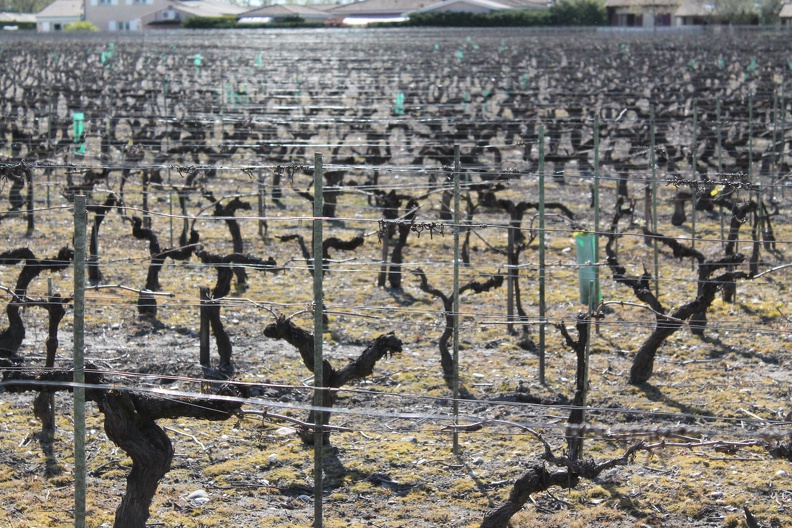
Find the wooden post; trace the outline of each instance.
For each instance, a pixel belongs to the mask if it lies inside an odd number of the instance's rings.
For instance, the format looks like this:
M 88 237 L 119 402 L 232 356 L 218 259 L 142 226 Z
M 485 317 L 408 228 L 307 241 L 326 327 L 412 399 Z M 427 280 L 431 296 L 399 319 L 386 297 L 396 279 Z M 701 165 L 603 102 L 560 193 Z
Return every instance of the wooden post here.
M 169 228 L 170 238 L 169 236 L 170 243 L 170 247 L 174 247 L 174 239 L 173 204 L 173 192 L 172 188 L 168 191 L 169 211 Z
M 693 131 L 693 139 L 691 157 L 691 178 L 694 182 L 698 180 L 697 165 L 698 131 L 698 115 L 697 104 L 694 100 Z M 691 187 L 691 248 L 695 250 L 696 244 L 696 212 L 697 192 L 695 187 Z M 697 264 L 695 260 L 691 258 L 691 264 L 693 270 Z
M 748 172 L 747 179 L 748 183 L 753 183 L 753 130 L 753 109 L 754 105 L 753 100 L 753 91 L 749 95 L 749 141 Z M 760 204 L 760 196 L 758 190 L 755 194 L 757 204 Z M 758 215 L 754 215 L 754 222 L 758 220 Z
M 74 199 L 74 296 L 73 351 L 74 373 L 73 402 L 74 438 L 74 496 L 75 500 L 74 517 L 74 528 L 85 528 L 86 518 L 86 479 L 85 456 L 85 398 L 84 341 L 85 296 L 86 229 L 87 221 L 86 199 L 85 195 L 76 195 Z
M 514 320 L 514 265 L 514 228 L 510 223 L 507 227 L 507 314 L 507 331 L 510 336 L 514 331 L 513 319 Z
M 775 187 L 777 172 L 778 154 L 777 137 L 778 105 L 779 101 L 778 94 L 774 89 L 773 98 L 773 128 L 772 137 L 773 153 L 770 185 L 769 194 L 769 200 L 771 204 L 774 202 Z
M 780 96 L 781 120 L 781 132 L 782 136 L 781 151 L 781 159 L 783 159 L 786 153 L 786 114 L 785 91 L 785 85 L 784 80 L 782 77 Z M 785 191 L 786 185 L 781 185 L 781 195 L 782 201 L 785 197 Z
M 262 241 L 266 243 L 267 235 L 267 224 L 264 216 L 266 211 L 265 200 L 265 182 L 262 167 L 259 167 L 257 172 L 258 176 L 258 232 Z
M 49 414 L 51 418 L 48 425 L 48 428 L 42 428 L 42 431 L 46 437 L 48 437 L 51 441 L 54 440 L 55 426 L 55 392 L 49 392 L 47 404 L 49 407 Z M 51 277 L 48 278 L 47 296 L 48 302 L 52 302 L 53 292 L 53 281 Z M 45 364 L 45 368 L 54 368 L 54 357 L 52 357 L 52 361 L 50 361 L 49 353 Z
M 717 152 L 718 176 L 721 180 L 723 176 L 722 151 L 722 131 L 721 108 L 721 102 L 719 98 L 716 103 L 717 139 Z M 725 238 L 724 213 L 722 204 L 719 206 L 720 228 L 720 233 L 722 244 L 722 250 L 725 250 L 726 241 Z
M 656 161 L 656 139 L 655 108 L 652 104 L 650 112 L 650 122 L 651 174 L 652 181 L 651 186 L 652 203 L 651 210 L 651 227 L 653 232 L 657 234 L 657 184 Z M 655 297 L 659 298 L 659 250 L 656 238 L 652 240 L 653 253 Z
M 599 241 L 600 233 L 600 161 L 599 151 L 600 143 L 599 115 L 595 115 L 594 126 L 594 136 L 593 140 L 594 144 L 594 182 L 593 195 L 595 244 L 594 251 L 595 276 L 597 297 L 601 297 L 600 282 L 600 268 L 599 249 L 600 245 Z M 598 323 L 596 329 L 599 334 L 599 325 Z
M 149 203 L 148 180 L 148 176 L 145 170 L 144 170 L 141 177 L 142 189 L 142 197 L 143 219 L 143 226 L 148 229 L 151 229 L 152 222 L 149 210 Z
M 47 150 L 48 157 L 51 152 L 52 138 L 53 119 L 52 115 L 53 111 L 53 102 L 52 83 L 50 80 L 48 87 L 48 104 L 47 127 Z M 47 176 L 46 197 L 46 203 L 48 208 L 51 208 L 50 187 L 50 176 L 51 168 L 47 168 L 46 171 Z
M 199 289 L 200 302 L 199 307 L 200 324 L 199 329 L 199 361 L 202 368 L 207 369 L 211 367 L 210 352 L 210 322 L 208 304 L 210 301 L 210 289 L 202 285 Z
M 544 126 L 540 125 L 538 131 L 539 206 L 538 210 L 539 218 L 539 317 L 540 321 L 539 328 L 539 380 L 541 384 L 545 384 L 545 326 L 546 322 L 545 285 L 546 278 L 545 269 L 545 171 L 544 134 Z
M 324 433 L 322 425 L 324 414 L 318 410 L 323 406 L 323 352 L 322 347 L 323 329 L 323 227 L 322 223 L 323 209 L 323 159 L 321 154 L 315 153 L 314 185 L 313 224 L 313 263 L 314 271 L 313 275 L 314 305 L 314 405 L 315 409 L 314 456 L 314 528 L 323 528 L 323 449 Z
M 460 174 L 461 166 L 459 145 L 454 145 L 454 169 L 453 178 L 454 182 L 453 205 L 453 220 L 454 224 L 453 233 L 454 257 L 453 266 L 453 319 L 454 323 L 453 338 L 453 423 L 458 424 L 459 406 L 459 334 L 460 324 L 459 275 L 459 262 L 460 254 L 459 239 L 460 231 L 459 227 L 460 219 Z M 452 451 L 454 456 L 459 456 L 459 439 L 458 432 L 454 428 L 453 437 L 453 446 Z
M 594 281 L 589 281 L 589 316 L 586 328 L 587 335 L 585 347 L 583 380 L 581 420 L 581 426 L 585 425 L 586 415 L 587 398 L 589 383 L 589 368 L 591 341 L 593 334 L 591 330 L 592 324 L 594 317 L 594 311 L 598 303 L 598 299 L 595 299 L 595 286 Z M 577 453 L 576 460 L 580 460 L 582 456 L 584 442 L 583 431 L 578 431 L 577 434 L 580 438 L 578 443 L 579 449 Z
M 33 169 L 32 166 L 26 165 L 24 171 L 27 183 L 26 203 L 27 213 L 27 224 L 26 237 L 30 237 L 33 236 L 35 228 L 34 203 Z

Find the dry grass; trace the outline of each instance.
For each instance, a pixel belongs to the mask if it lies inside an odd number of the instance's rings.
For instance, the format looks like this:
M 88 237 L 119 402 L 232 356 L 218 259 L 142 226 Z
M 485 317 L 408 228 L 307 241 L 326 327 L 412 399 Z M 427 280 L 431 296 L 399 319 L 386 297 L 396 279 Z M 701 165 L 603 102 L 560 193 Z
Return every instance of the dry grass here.
M 485 511 L 506 499 L 512 483 L 541 452 L 541 445 L 518 429 L 499 426 L 461 435 L 459 458 L 451 455 L 451 438 L 437 419 L 367 416 L 365 412 L 450 414 L 449 392 L 442 380 L 436 341 L 444 325 L 440 303 L 419 290 L 415 278 L 406 274 L 403 292 L 375 288 L 380 248 L 372 235 L 349 261 L 334 263 L 325 283 L 327 305 L 333 313 L 325 351 L 333 365 L 343 365 L 381 332 L 394 331 L 404 342 L 404 352 L 381 362 L 372 377 L 355 387 L 366 391 L 342 393 L 337 407 L 364 414 L 334 414 L 331 422 L 354 430 L 334 435 L 327 453 L 325 505 L 326 526 L 371 526 L 394 527 L 476 526 Z M 647 429 L 689 427 L 702 440 L 741 440 L 765 423 L 781 419 L 790 411 L 790 373 L 785 363 L 792 330 L 777 308 L 789 305 L 789 270 L 738 286 L 737 304 L 714 303 L 706 341 L 682 329 L 661 350 L 650 385 L 635 388 L 626 383 L 632 356 L 653 325 L 653 315 L 640 309 L 617 308 L 606 317 L 592 340 L 588 420 L 600 427 Z M 541 494 L 514 519 L 514 526 L 620 527 L 625 526 L 743 526 L 741 507 L 747 503 L 764 525 L 791 526 L 792 495 L 789 461 L 771 459 L 765 449 L 756 447 L 732 453 L 668 448 L 640 454 L 630 466 L 613 470 L 572 490 Z M 185 433 L 169 433 L 178 454 L 151 507 L 151 522 L 170 527 L 308 526 L 312 515 L 313 458 L 295 435 L 281 435 L 280 424 L 252 417 L 218 424 L 176 419 L 159 424 Z M 566 409 L 494 402 L 520 394 L 556 401 L 573 396 L 574 358 L 554 329 L 547 329 L 547 385 L 538 384 L 538 357 L 517 347 L 518 338 L 505 332 L 505 289 L 462 297 L 461 378 L 477 400 L 461 404 L 463 416 L 516 421 L 541 429 L 553 446 L 562 450 Z M 136 316 L 134 294 L 108 290 L 88 293 L 86 356 L 102 368 L 118 372 L 178 372 L 197 363 L 197 286 L 214 284 L 215 272 L 191 262 L 166 265 L 161 273 L 162 288 L 176 297 L 160 300 L 159 327 Z M 4 499 L 0 512 L 0 527 L 58 527 L 70 525 L 72 446 L 70 398 L 59 394 L 56 451 L 64 475 L 47 480 L 43 476 L 44 458 L 31 435 L 39 428 L 31 413 L 31 396 L 0 398 L 0 486 Z M 274 411 L 304 419 L 307 413 L 295 408 L 311 397 L 303 382 L 310 376 L 291 347 L 261 337 L 270 315 L 248 303 L 224 306 L 224 321 L 233 341 L 239 381 L 291 385 L 263 397 L 280 406 Z M 91 406 L 88 413 L 89 527 L 110 526 L 131 461 L 103 436 L 101 415 Z M 102 225 L 101 264 L 107 282 L 139 287 L 145 282 L 147 246 L 129 237 L 130 227 L 114 212 Z M 548 316 L 571 323 L 579 308 L 572 236 L 566 226 L 553 226 L 548 249 Z M 249 270 L 250 288 L 233 296 L 271 304 L 286 314 L 303 309 L 312 301 L 311 278 L 304 269 L 291 269 L 276 277 Z M 422 235 L 408 246 L 406 268 L 424 267 L 432 284 L 451 294 L 451 237 Z M 40 257 L 56 253 L 56 242 L 67 245 L 72 223 L 65 213 L 41 215 L 33 239 L 19 239 L 20 222 L 3 222 L 6 248 L 28 245 Z M 694 272 L 661 249 L 661 302 L 675 307 L 695 293 Z M 346 238 L 372 229 L 377 216 L 353 196 L 342 199 L 341 215 L 360 218 L 326 226 L 325 234 Z M 248 252 L 303 267 L 294 245 L 257 239 L 255 221 L 242 221 Z M 474 239 L 471 266 L 461 268 L 462 282 L 503 270 L 505 260 Z M 40 365 L 47 322 L 38 310 L 24 313 L 29 335 L 20 353 Z M 635 274 L 652 261 L 640 237 L 626 236 L 620 242 L 620 259 Z M 570 186 L 548 185 L 548 196 L 569 202 L 590 223 L 585 183 L 573 181 Z M 204 245 L 215 254 L 232 251 L 224 224 L 209 219 L 197 223 Z M 601 460 L 619 455 L 630 442 L 595 435 L 586 441 L 586 454 Z M 536 272 L 522 271 L 523 303 L 535 319 L 538 301 Z M 272 235 L 301 231 L 309 239 L 308 222 L 269 222 Z M 634 300 L 630 291 L 603 278 L 605 300 Z M 270 213 L 289 216 L 307 213 L 307 202 L 287 196 L 285 210 Z M 53 277 L 54 291 L 71 294 L 71 269 Z M 491 244 L 505 246 L 504 231 L 486 227 L 479 232 Z M 69 355 L 71 312 L 61 326 L 62 357 Z M 504 214 L 490 209 L 474 220 L 486 224 L 505 223 Z M 167 247 L 169 219 L 155 216 L 153 225 Z M 792 240 L 787 216 L 778 218 L 778 241 Z M 0 284 L 13 285 L 18 268 L 1 267 Z M 699 220 L 700 234 L 718 235 L 716 220 Z M 195 489 L 206 489 L 211 501 L 199 505 L 187 498 Z M 123 378 L 124 384 L 159 383 L 155 373 L 146 378 Z M 38 279 L 29 293 L 35 297 L 45 295 L 46 280 Z M 673 229 L 661 221 L 661 230 L 674 236 L 689 235 L 689 228 Z M 196 383 L 180 381 L 167 387 L 196 391 Z M 514 192 L 530 196 L 536 189 L 530 182 Z M 704 244 L 704 252 L 715 255 L 720 242 Z M 522 260 L 536 266 L 536 252 L 532 248 Z M 603 204 L 612 203 L 612 189 L 604 189 Z M 784 261 L 769 255 L 764 268 Z M 660 219 L 671 216 L 665 200 Z M 308 315 L 297 321 L 309 329 Z M 137 201 L 134 186 L 127 199 Z

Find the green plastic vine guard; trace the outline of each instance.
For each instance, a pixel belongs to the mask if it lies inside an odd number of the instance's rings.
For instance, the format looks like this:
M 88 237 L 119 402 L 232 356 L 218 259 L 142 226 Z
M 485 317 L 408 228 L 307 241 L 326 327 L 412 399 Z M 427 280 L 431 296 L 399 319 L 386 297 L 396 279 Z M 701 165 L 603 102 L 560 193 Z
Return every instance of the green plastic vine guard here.
M 84 154 L 86 149 L 84 133 L 85 129 L 84 122 L 84 113 L 80 112 L 75 112 L 73 115 L 73 141 L 75 145 L 74 154 Z
M 725 60 L 723 59 L 719 59 L 718 61 L 718 65 L 719 69 L 723 69 L 725 66 Z
M 263 63 L 262 60 L 262 56 L 261 54 L 257 54 L 256 59 L 256 66 L 257 68 L 261 68 Z
M 113 58 L 114 54 L 114 42 L 109 42 L 106 47 L 106 51 L 102 51 L 100 55 L 101 63 L 107 68 L 111 59 Z
M 590 264 L 595 261 L 596 236 L 592 233 L 579 232 L 574 234 L 576 248 L 578 269 L 580 300 L 582 304 L 590 305 L 590 301 L 589 297 L 590 283 L 594 281 L 596 289 L 599 290 L 596 280 L 597 279 L 596 266 Z M 601 292 L 597 291 L 595 294 L 598 303 L 601 301 Z
M 394 109 L 394 113 L 398 115 L 404 115 L 404 105 L 405 97 L 404 93 L 399 92 L 396 96 Z
M 696 69 L 696 67 L 697 63 L 695 59 L 691 59 L 689 63 L 689 67 L 691 71 Z
M 464 57 L 464 52 L 461 48 L 457 53 L 457 62 L 461 62 Z
M 234 95 L 234 106 L 237 106 L 238 104 L 245 105 L 247 104 L 247 88 L 245 84 L 240 84 L 237 88 Z

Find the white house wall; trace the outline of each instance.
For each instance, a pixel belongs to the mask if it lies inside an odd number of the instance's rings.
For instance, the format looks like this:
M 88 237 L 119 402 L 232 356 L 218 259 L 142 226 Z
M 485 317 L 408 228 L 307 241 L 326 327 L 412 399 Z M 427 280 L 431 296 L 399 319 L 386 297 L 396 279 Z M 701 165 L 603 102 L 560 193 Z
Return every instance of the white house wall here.
M 166 0 L 86 0 L 86 19 L 104 31 L 134 31 L 142 29 L 141 19 L 155 10 L 164 9 L 167 5 Z

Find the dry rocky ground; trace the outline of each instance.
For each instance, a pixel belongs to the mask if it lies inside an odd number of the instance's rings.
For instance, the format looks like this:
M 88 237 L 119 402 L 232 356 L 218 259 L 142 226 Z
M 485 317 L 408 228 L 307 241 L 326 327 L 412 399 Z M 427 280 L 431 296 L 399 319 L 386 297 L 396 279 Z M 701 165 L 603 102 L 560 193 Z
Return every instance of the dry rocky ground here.
M 544 450 L 534 436 L 501 421 L 515 422 L 539 430 L 559 453 L 565 448 L 563 433 L 574 388 L 574 356 L 555 329 L 547 327 L 546 385 L 538 384 L 538 354 L 522 349 L 503 324 L 505 289 L 462 297 L 461 381 L 475 398 L 460 405 L 463 424 L 496 419 L 477 431 L 460 434 L 459 456 L 452 455 L 452 436 L 446 429 L 452 405 L 441 374 L 437 344 L 443 320 L 439 302 L 419 290 L 417 278 L 406 275 L 402 292 L 374 287 L 379 250 L 375 235 L 349 260 L 333 264 L 326 280 L 326 300 L 331 313 L 325 351 L 332 364 L 342 366 L 378 334 L 394 330 L 405 350 L 381 361 L 370 378 L 341 393 L 331 424 L 349 429 L 334 433 L 326 451 L 325 526 L 477 526 L 486 511 L 504 501 L 514 481 Z M 789 460 L 770 457 L 762 430 L 789 434 L 790 372 L 786 356 L 792 339 L 789 308 L 789 271 L 781 271 L 738 286 L 737 304 L 714 303 L 705 340 L 683 328 L 662 347 L 651 382 L 638 388 L 627 384 L 633 355 L 654 324 L 651 313 L 632 307 L 612 307 L 592 339 L 588 420 L 595 430 L 585 441 L 585 455 L 600 460 L 614 458 L 638 440 L 669 445 L 638 453 L 630 465 L 613 469 L 572 489 L 539 493 L 513 520 L 513 526 L 745 526 L 742 507 L 748 505 L 763 526 L 792 526 L 792 491 Z M 160 421 L 175 445 L 176 457 L 153 502 L 150 526 L 187 527 L 256 526 L 309 526 L 312 518 L 313 449 L 303 445 L 288 422 L 251 415 L 218 423 L 183 419 Z M 195 260 L 165 267 L 161 275 L 163 289 L 176 297 L 162 298 L 157 322 L 136 316 L 135 295 L 118 290 L 88 291 L 86 355 L 120 385 L 194 392 L 199 390 L 197 315 L 197 286 L 214 284 L 215 271 L 198 266 Z M 233 342 L 238 380 L 252 384 L 258 398 L 243 408 L 305 419 L 311 378 L 293 347 L 262 337 L 271 314 L 241 298 L 272 304 L 277 311 L 291 314 L 310 304 L 312 282 L 291 245 L 257 239 L 254 221 L 242 221 L 249 252 L 292 264 L 276 277 L 251 271 L 249 290 L 233 294 L 221 311 Z M 72 522 L 72 457 L 71 398 L 59 393 L 56 450 L 61 475 L 44 478 L 45 459 L 34 437 L 39 427 L 31 411 L 32 395 L 0 396 L 0 486 L 3 494 L 0 527 L 67 526 Z M 105 437 L 99 411 L 91 404 L 88 409 L 87 453 L 89 527 L 111 526 L 131 461 Z M 579 309 L 572 232 L 555 224 L 549 242 L 548 314 L 552 321 L 572 321 Z M 102 262 L 106 284 L 142 285 L 147 263 L 144 243 L 128 237 L 129 225 L 113 212 L 102 227 Z M 407 251 L 407 269 L 424 266 L 440 290 L 450 291 L 450 235 L 414 238 Z M 72 221 L 64 211 L 41 217 L 35 235 L 25 241 L 15 220 L 3 222 L 6 248 L 28 245 L 38 256 L 54 253 L 54 237 L 67 244 Z M 694 288 L 689 262 L 679 263 L 661 248 L 661 300 L 672 307 L 689 298 Z M 47 320 L 32 308 L 23 314 L 29 333 L 22 352 L 31 367 L 41 363 Z M 473 243 L 472 267 L 462 269 L 462 282 L 497 271 L 504 259 L 489 252 L 483 240 Z M 648 261 L 641 237 L 625 236 L 620 241 L 620 258 L 634 274 Z M 592 212 L 579 202 L 588 187 L 581 181 L 565 187 L 552 185 L 547 194 L 568 201 L 585 222 Z M 221 222 L 204 221 L 201 241 L 216 252 L 230 251 L 227 233 Z M 780 255 L 765 255 L 764 269 L 783 263 L 790 235 L 786 212 L 777 222 Z M 535 272 L 523 272 L 524 302 L 535 320 L 537 294 Z M 635 301 L 629 289 L 603 278 L 603 299 Z M 351 221 L 330 226 L 325 234 L 349 237 L 363 228 Z M 70 355 L 72 311 L 61 325 L 61 356 Z M 53 278 L 55 292 L 71 293 L 72 268 Z M 698 221 L 702 237 L 717 236 L 717 221 Z M 272 234 L 306 229 L 304 225 L 270 223 Z M 477 221 L 503 223 L 502 213 L 487 210 Z M 2 284 L 13 284 L 17 268 L 2 267 Z M 488 243 L 503 245 L 502 233 L 481 230 Z M 167 239 L 168 219 L 154 217 L 154 227 Z M 288 200 L 285 215 L 306 208 L 304 201 Z M 313 325 L 310 313 L 294 319 L 307 330 Z M 46 281 L 38 279 L 30 293 L 42 296 Z M 754 443 L 729 449 L 706 442 Z M 612 203 L 612 189 L 605 187 L 602 203 Z M 662 200 L 661 227 L 671 210 Z M 535 263 L 535 245 L 524 259 Z M 704 251 L 715 253 L 721 244 L 712 243 Z M 701 442 L 706 445 L 692 449 L 679 446 Z

